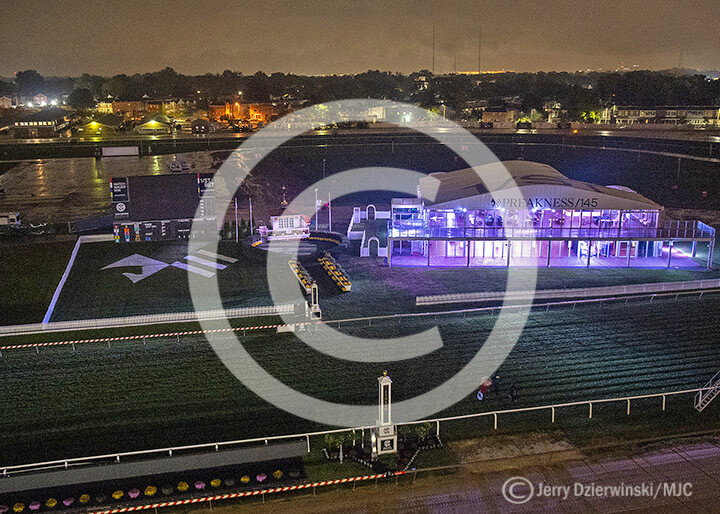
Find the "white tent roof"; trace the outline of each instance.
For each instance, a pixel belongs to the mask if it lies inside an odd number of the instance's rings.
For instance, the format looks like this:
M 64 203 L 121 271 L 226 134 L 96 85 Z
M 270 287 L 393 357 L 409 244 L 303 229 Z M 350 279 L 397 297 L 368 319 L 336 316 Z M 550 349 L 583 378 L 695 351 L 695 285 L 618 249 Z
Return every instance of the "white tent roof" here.
M 525 161 L 507 161 L 484 165 L 476 169 L 470 168 L 449 172 L 432 173 L 420 180 L 420 187 L 427 206 L 436 209 L 451 209 L 464 208 L 468 209 L 517 208 L 595 209 L 622 210 L 662 210 L 660 205 L 629 189 L 597 185 L 569 179 L 550 166 L 540 163 Z

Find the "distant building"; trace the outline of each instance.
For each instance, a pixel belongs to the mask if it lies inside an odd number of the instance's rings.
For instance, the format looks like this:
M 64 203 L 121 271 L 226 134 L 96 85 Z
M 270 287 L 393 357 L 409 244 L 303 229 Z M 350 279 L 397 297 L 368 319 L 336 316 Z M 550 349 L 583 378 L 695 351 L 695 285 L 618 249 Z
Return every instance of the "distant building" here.
M 32 114 L 20 120 L 15 122 L 14 131 L 16 138 L 40 138 L 55 137 L 59 135 L 70 127 L 70 113 L 63 108 L 51 107 Z
M 48 105 L 48 98 L 46 95 L 42 94 L 38 94 L 33 97 L 32 102 L 33 100 L 33 105 L 43 107 L 47 105 Z
M 369 122 L 387 122 L 391 123 L 398 122 L 409 122 L 414 121 L 412 117 L 412 111 L 406 108 L 398 106 L 378 106 L 367 109 L 366 115 Z
M 720 106 L 670 106 L 650 107 L 628 106 L 616 106 L 615 111 L 615 123 L 626 125 L 639 124 L 688 124 L 694 126 L 720 126 Z
M 208 107 L 208 118 L 215 120 L 225 119 L 227 120 L 230 116 L 230 103 L 225 103 L 223 104 L 210 104 Z
M 78 128 L 78 132 L 86 136 L 101 136 L 114 134 L 122 128 L 123 124 L 123 119 L 115 114 L 105 114 Z
M 271 103 L 254 103 L 226 102 L 223 104 L 210 104 L 208 111 L 208 116 L 212 119 L 218 120 L 223 119 L 233 119 L 251 122 L 252 123 L 261 123 L 265 124 L 270 122 L 277 118 L 281 113 L 281 108 L 277 104 Z
M 109 98 L 105 100 L 99 101 L 96 107 L 96 111 L 100 113 L 104 113 L 113 114 L 113 99 Z
M 143 118 L 140 122 L 134 129 L 135 132 L 139 134 L 168 134 L 172 133 L 172 120 L 167 116 L 160 114 L 156 114 Z
M 2 96 L 1 98 L 0 96 L 0 109 L 10 109 L 12 106 L 12 99 L 6 96 Z
M 473 117 L 482 118 L 482 111 L 486 108 L 488 104 L 487 100 L 468 100 L 463 103 L 462 109 L 462 113 L 464 117 Z
M 430 84 L 430 79 L 425 75 L 416 75 L 413 79 L 416 91 L 423 91 L 428 89 Z
M 147 113 L 145 102 L 141 101 L 120 101 L 111 99 L 107 99 L 98 103 L 97 107 L 97 111 L 101 113 L 111 114 L 115 114 L 128 119 L 139 119 L 146 115 Z
M 509 109 L 505 107 L 489 107 L 484 110 L 482 114 L 482 123 L 513 123 L 517 120 L 518 111 L 514 109 Z
M 280 115 L 280 109 L 276 104 L 270 103 L 246 104 L 234 104 L 239 115 L 238 117 L 253 122 L 258 122 L 266 124 L 274 120 Z

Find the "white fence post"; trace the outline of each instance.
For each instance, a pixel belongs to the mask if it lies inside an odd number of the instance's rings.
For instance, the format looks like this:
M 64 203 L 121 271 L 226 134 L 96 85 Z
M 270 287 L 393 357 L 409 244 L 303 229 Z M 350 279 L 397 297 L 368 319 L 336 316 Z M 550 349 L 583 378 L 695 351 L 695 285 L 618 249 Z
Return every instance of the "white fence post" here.
M 15 473 L 31 472 L 38 469 L 42 469 L 52 466 L 64 466 L 67 470 L 70 463 L 86 463 L 92 461 L 111 460 L 118 462 L 124 457 L 141 455 L 148 456 L 163 453 L 172 457 L 174 450 L 208 449 L 213 448 L 218 451 L 220 446 L 256 443 L 268 445 L 270 440 L 281 440 L 305 438 L 308 452 L 311 451 L 310 436 L 325 435 L 325 434 L 361 430 L 361 445 L 364 449 L 364 427 L 357 427 L 353 429 L 331 430 L 327 431 L 264 437 L 258 438 L 166 448 L 110 454 L 37 463 L 26 464 L 1 468 L 4 475 Z M 562 407 L 588 405 L 588 416 L 591 420 L 593 416 L 593 403 L 604 403 L 624 401 L 628 404 L 626 413 L 630 414 L 630 406 L 633 399 L 662 397 L 662 410 L 665 412 L 667 396 L 692 393 L 702 400 L 707 387 L 694 389 L 674 391 L 627 397 L 584 400 L 559 404 L 546 405 L 501 411 L 484 412 L 450 417 L 424 420 L 419 420 L 413 423 L 399 423 L 398 426 L 419 423 L 436 423 L 436 434 L 439 438 L 441 421 L 449 421 L 493 415 L 494 430 L 498 430 L 498 414 L 535 411 L 547 409 L 551 409 L 551 421 L 555 422 L 556 409 Z M 720 372 L 710 380 L 710 384 L 720 382 Z

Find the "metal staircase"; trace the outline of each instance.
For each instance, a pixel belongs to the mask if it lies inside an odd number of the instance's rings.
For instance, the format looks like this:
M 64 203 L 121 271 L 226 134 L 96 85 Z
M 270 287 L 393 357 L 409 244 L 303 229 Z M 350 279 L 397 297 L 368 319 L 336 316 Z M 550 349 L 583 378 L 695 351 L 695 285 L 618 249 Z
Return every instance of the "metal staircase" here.
M 701 412 L 712 402 L 714 398 L 720 394 L 720 371 L 713 376 L 697 394 L 695 398 L 695 409 Z

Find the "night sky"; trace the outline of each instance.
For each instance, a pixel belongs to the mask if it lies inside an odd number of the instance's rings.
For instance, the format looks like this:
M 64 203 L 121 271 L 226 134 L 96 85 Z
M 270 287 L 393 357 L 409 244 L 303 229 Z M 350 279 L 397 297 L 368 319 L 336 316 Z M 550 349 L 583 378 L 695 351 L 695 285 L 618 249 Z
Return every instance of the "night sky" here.
M 156 71 L 168 65 L 185 74 L 217 73 L 229 69 L 245 73 L 282 71 L 300 74 L 356 73 L 372 69 L 408 72 L 432 67 L 432 25 L 436 25 L 436 74 L 455 71 L 467 71 L 477 69 L 478 27 L 482 25 L 482 69 L 491 70 L 539 71 L 593 69 L 613 69 L 622 64 L 648 69 L 663 69 L 679 66 L 702 69 L 720 69 L 720 37 L 717 31 L 720 9 L 719 0 L 561 0 L 335 1 L 119 0 L 65 0 L 28 2 L 21 0 L 3 0 L 0 4 L 0 76 L 11 76 L 14 71 L 34 68 L 44 75 L 73 76 L 85 72 L 103 75 Z

